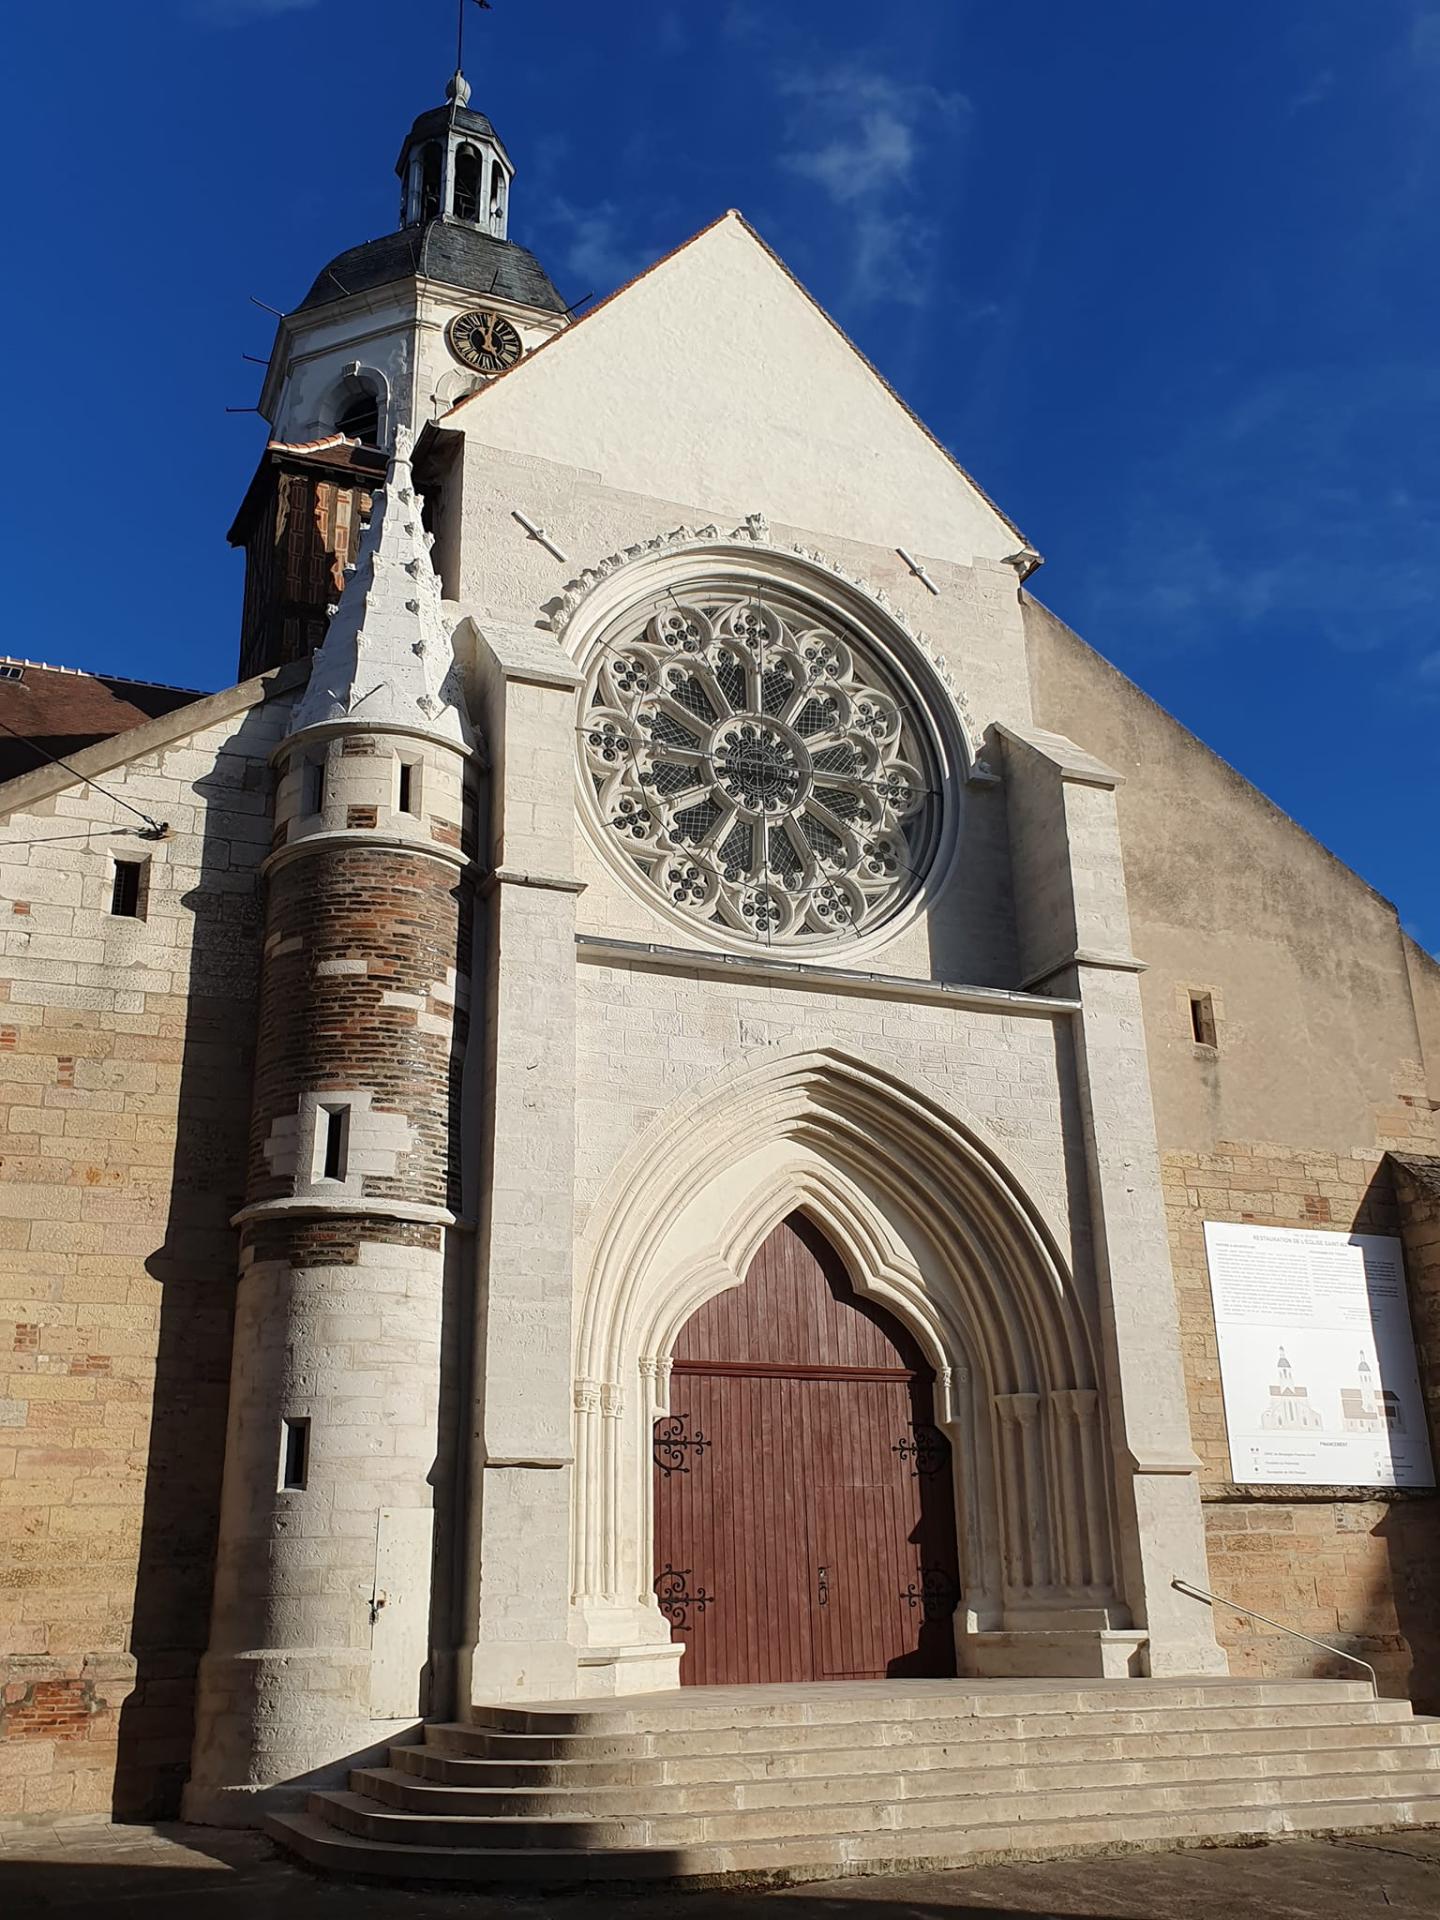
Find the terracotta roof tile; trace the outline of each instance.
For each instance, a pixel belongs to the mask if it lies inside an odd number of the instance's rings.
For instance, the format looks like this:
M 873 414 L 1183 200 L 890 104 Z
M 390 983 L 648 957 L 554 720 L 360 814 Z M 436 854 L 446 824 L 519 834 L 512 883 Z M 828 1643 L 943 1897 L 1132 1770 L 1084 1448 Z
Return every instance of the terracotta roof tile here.
M 17 660 L 0 659 L 0 782 L 31 771 L 55 756 L 66 758 L 85 747 L 170 712 L 204 696 L 200 691 Z

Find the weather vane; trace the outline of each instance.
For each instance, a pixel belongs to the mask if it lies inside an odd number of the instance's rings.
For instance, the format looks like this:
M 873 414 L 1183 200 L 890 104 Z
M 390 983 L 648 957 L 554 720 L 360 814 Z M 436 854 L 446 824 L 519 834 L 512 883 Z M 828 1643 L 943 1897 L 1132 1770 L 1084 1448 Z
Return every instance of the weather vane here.
M 457 9 L 457 47 L 456 64 L 457 72 L 463 71 L 463 49 L 466 14 L 465 9 L 467 4 L 474 4 L 482 10 L 493 10 L 490 0 L 458 0 Z

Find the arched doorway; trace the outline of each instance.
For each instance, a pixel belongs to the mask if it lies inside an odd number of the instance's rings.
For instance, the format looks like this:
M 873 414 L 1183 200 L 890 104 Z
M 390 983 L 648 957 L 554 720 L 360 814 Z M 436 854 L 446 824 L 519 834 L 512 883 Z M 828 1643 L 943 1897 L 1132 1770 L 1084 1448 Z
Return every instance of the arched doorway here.
M 914 1340 L 891 1314 L 855 1292 L 838 1254 L 814 1225 L 797 1212 L 777 1226 L 757 1251 L 743 1285 L 712 1297 L 683 1326 L 673 1348 L 669 1412 L 654 1425 L 655 1594 L 675 1640 L 683 1642 L 682 1684 L 716 1684 L 955 1674 L 953 1615 L 960 1596 L 950 1447 L 934 1423 L 933 1374 Z

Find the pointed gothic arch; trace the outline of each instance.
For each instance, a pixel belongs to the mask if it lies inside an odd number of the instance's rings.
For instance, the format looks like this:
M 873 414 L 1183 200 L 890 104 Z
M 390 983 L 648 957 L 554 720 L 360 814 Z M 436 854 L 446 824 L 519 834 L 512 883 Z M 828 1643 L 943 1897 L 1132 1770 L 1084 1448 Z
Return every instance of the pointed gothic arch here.
M 889 1309 L 914 1336 L 936 1374 L 936 1417 L 955 1450 L 963 1602 L 956 1623 L 971 1635 L 1079 1621 L 1120 1627 L 1109 1456 L 1092 1318 L 1038 1212 L 996 1155 L 952 1115 L 867 1062 L 829 1050 L 765 1059 L 686 1099 L 654 1122 L 606 1184 L 583 1245 L 576 1352 L 576 1480 L 573 1507 L 573 1590 L 579 1640 L 614 1638 L 617 1618 L 627 1612 L 653 1644 L 664 1631 L 652 1594 L 649 1428 L 669 1410 L 670 1361 L 677 1332 L 703 1303 L 743 1280 L 761 1243 L 791 1213 L 805 1215 L 838 1250 L 858 1293 Z

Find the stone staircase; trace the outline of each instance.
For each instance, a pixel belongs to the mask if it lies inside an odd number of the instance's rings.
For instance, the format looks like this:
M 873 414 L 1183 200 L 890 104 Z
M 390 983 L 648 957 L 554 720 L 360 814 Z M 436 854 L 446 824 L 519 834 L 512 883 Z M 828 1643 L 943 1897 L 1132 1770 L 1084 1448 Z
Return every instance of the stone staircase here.
M 1125 1847 L 1440 1823 L 1440 1721 L 1415 1717 L 1407 1701 L 1374 1700 L 1364 1682 L 952 1680 L 705 1689 L 526 1708 L 477 1708 L 467 1725 L 428 1724 L 421 1744 L 391 1747 L 388 1765 L 354 1770 L 347 1791 L 313 1792 L 304 1811 L 271 1814 L 266 1831 L 307 1862 L 345 1872 L 426 1881 L 550 1884 L 678 1879 L 762 1883 Z

